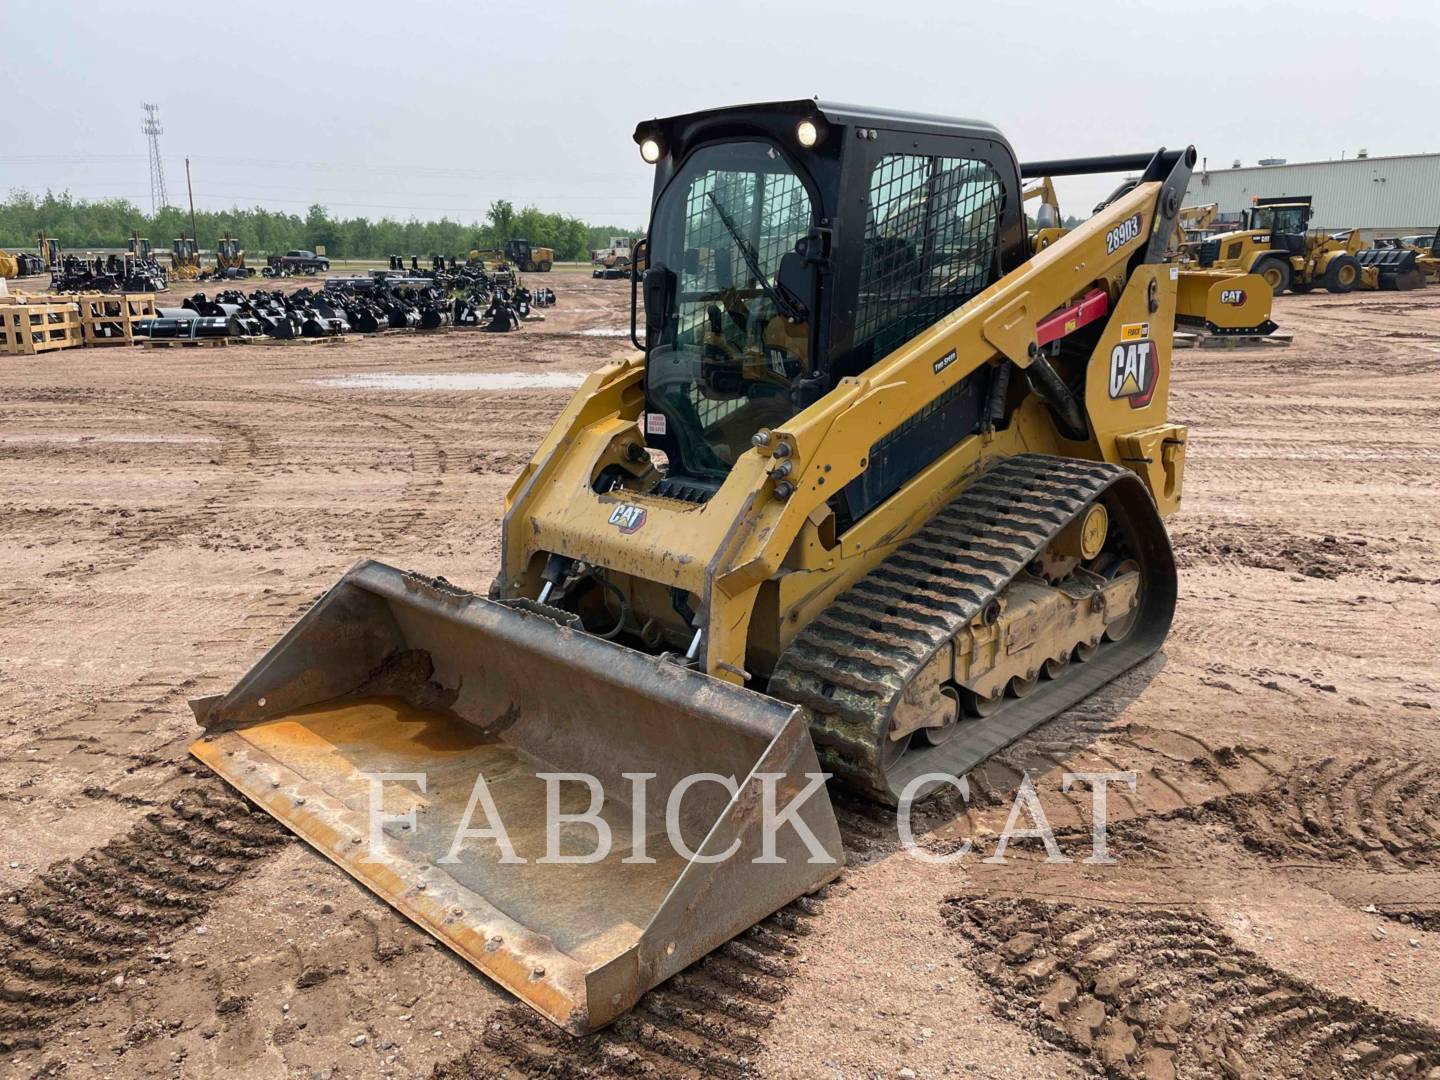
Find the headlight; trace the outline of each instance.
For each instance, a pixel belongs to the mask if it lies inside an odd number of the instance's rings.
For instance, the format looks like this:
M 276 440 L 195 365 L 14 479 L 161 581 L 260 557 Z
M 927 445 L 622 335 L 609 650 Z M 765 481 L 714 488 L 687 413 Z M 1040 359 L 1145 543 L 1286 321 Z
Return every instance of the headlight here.
M 648 136 L 640 143 L 640 150 L 643 160 L 652 165 L 657 163 L 664 155 L 664 147 L 658 138 L 654 136 Z
M 821 140 L 825 130 L 821 123 L 814 119 L 807 118 L 801 120 L 796 126 L 796 138 L 801 147 L 808 149 L 814 148 Z

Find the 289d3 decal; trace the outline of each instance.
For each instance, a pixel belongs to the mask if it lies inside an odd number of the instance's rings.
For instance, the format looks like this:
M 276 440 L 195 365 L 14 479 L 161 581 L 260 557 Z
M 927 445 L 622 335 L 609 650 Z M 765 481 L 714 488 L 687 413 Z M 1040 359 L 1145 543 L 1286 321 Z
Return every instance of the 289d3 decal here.
M 1136 213 L 1107 232 L 1106 237 L 1106 255 L 1112 254 L 1122 247 L 1136 239 L 1141 235 L 1142 220 L 1141 215 Z

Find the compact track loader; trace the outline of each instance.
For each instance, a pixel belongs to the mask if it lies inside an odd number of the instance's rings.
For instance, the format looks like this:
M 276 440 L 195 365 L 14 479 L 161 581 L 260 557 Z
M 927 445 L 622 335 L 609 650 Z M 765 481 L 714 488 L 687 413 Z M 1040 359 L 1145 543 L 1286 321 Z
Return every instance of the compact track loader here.
M 500 569 L 487 597 L 442 579 L 364 561 L 348 572 L 229 693 L 192 703 L 204 733 L 192 751 L 226 780 L 420 925 L 556 1023 L 578 1033 L 609 1023 L 647 990 L 842 869 L 839 829 L 818 773 L 888 805 L 924 796 L 1153 654 L 1169 631 L 1177 577 L 1163 519 L 1180 505 L 1187 429 L 1166 419 L 1178 271 L 1163 261 L 1195 158 L 1194 149 L 1020 166 L 1000 131 L 984 123 L 802 100 L 723 109 L 641 123 L 634 138 L 656 174 L 644 276 L 631 284 L 634 354 L 586 379 L 508 492 Z M 1140 174 L 1086 221 L 1036 249 L 1026 231 L 1020 178 L 1123 170 Z

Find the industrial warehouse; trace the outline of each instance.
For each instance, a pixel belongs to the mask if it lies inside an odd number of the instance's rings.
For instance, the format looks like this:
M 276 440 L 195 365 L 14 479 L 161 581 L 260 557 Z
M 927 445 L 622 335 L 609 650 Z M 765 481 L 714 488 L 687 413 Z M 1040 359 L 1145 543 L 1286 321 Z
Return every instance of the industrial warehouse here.
M 855 0 L 795 4 L 470 6 L 453 1 L 189 9 L 178 23 L 133 1 L 11 0 L 0 152 L 0 1076 L 129 1080 L 962 1080 L 1440 1080 L 1440 175 L 1424 64 L 1397 63 L 1318 102 L 1301 80 L 1438 39 L 1435 4 L 1395 0 L 1364 21 L 1338 0 L 1295 12 L 1213 0 L 1204 33 L 1281 43 L 1241 79 L 1177 80 L 1174 12 L 1152 0 L 1083 10 L 1047 0 L 1024 12 L 927 2 L 895 19 Z
M 1308 195 L 1314 202 L 1313 228 L 1328 231 L 1356 228 L 1368 239 L 1391 235 L 1434 234 L 1437 228 L 1436 209 L 1440 204 L 1440 152 L 1371 157 L 1364 149 L 1350 157 L 1324 161 L 1291 163 L 1271 158 L 1257 164 L 1220 169 L 1203 164 L 1191 178 L 1186 195 L 1186 204 L 1216 204 L 1222 215 L 1234 215 L 1249 208 L 1255 199 Z

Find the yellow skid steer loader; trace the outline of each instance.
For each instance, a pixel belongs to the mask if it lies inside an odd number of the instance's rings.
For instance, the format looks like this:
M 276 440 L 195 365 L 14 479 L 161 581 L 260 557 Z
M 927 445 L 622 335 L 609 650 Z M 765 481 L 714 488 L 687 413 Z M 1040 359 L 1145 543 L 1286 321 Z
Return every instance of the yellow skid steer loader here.
M 634 139 L 656 175 L 644 275 L 631 283 L 634 354 L 585 380 L 506 497 L 501 567 L 487 597 L 440 579 L 364 561 L 347 573 L 228 694 L 195 702 L 199 759 L 387 901 L 554 1022 L 579 1033 L 607 1024 L 663 979 L 840 871 L 843 848 L 821 774 L 890 806 L 924 796 L 1154 653 L 1168 632 L 1177 586 L 1164 520 L 1180 503 L 1187 430 L 1166 417 L 1178 273 L 1163 261 L 1195 158 L 1193 149 L 1020 166 L 1002 133 L 985 123 L 800 100 L 714 110 L 640 124 Z M 1140 178 L 1039 251 L 1025 231 L 1021 176 L 1137 171 Z

